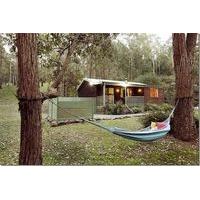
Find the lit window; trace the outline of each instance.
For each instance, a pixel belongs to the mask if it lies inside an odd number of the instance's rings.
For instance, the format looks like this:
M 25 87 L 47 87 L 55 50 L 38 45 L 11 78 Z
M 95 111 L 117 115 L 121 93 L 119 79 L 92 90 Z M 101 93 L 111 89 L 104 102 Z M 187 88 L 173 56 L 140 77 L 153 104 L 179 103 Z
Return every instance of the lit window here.
M 150 88 L 150 97 L 154 97 L 158 98 L 158 89 L 154 88 Z
M 127 88 L 127 96 L 132 96 L 132 89 L 131 88 Z
M 106 94 L 109 95 L 113 95 L 114 93 L 114 88 L 106 88 Z
M 138 93 L 141 93 L 142 91 L 142 89 L 140 88 L 138 88 Z
M 125 97 L 124 96 L 125 88 L 121 88 L 120 95 L 121 98 Z

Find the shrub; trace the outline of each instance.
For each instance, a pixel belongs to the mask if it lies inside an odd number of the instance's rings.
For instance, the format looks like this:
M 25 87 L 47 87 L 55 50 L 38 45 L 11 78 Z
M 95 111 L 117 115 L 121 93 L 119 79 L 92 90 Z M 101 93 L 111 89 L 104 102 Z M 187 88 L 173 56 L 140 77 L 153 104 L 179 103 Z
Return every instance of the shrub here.
M 96 111 L 97 114 L 103 114 L 105 111 L 105 107 L 103 106 L 97 106 Z
M 156 111 L 167 111 L 172 110 L 173 106 L 169 104 L 165 103 L 161 104 L 157 104 L 147 103 L 149 104 L 145 104 L 144 109 L 144 111 L 148 111 L 146 112 L 153 111 L 153 112 Z
M 115 104 L 107 104 L 104 108 L 104 114 L 110 114 L 114 115 L 127 114 L 131 113 L 127 107 L 123 104 L 119 102 Z
M 105 109 L 102 109 L 104 114 L 109 114 L 116 115 L 127 114 L 138 113 L 143 112 L 143 106 L 139 105 L 134 106 L 130 107 L 126 107 L 128 106 L 123 104 L 124 103 L 118 102 L 115 104 L 108 104 L 104 107 L 103 108 Z
M 159 110 L 159 105 L 150 103 L 146 103 L 148 104 L 145 104 L 144 109 L 144 111 L 152 111 Z
M 145 127 L 150 125 L 152 121 L 153 122 L 160 122 L 165 120 L 169 115 L 173 108 L 174 107 L 169 104 L 164 103 L 164 104 L 159 105 L 161 106 L 154 104 L 149 104 L 145 105 L 145 111 L 148 111 L 148 114 L 141 118 L 142 122 L 142 123 Z M 194 118 L 196 126 L 199 130 L 199 117 L 198 112 L 195 112 L 194 110 Z
M 133 112 L 131 113 L 140 113 L 144 111 L 144 106 L 136 105 L 131 107 L 130 107 Z
M 145 127 L 150 125 L 152 121 L 153 122 L 161 122 L 165 120 L 169 115 L 172 110 L 173 107 L 169 104 L 165 104 L 167 103 L 159 105 L 153 104 L 147 106 L 149 107 L 146 107 L 146 112 L 148 109 L 148 114 L 143 117 L 142 118 L 142 123 Z

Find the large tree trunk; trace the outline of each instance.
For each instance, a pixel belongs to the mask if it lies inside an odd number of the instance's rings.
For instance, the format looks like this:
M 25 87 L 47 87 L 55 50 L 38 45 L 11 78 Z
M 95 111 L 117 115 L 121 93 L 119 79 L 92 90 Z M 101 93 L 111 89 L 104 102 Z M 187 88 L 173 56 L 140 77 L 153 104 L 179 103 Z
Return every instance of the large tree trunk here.
M 38 67 L 37 60 L 37 47 L 36 34 L 17 34 L 18 61 L 18 90 L 17 92 L 19 100 L 19 108 L 21 116 L 21 135 L 20 148 L 19 165 L 42 165 L 42 140 L 41 117 L 41 108 L 42 102 L 39 87 Z
M 173 36 L 173 53 L 174 63 L 176 87 L 176 100 L 179 100 L 177 107 L 175 110 L 174 115 L 172 129 L 172 134 L 177 138 L 181 140 L 188 141 L 192 140 L 197 133 L 197 128 L 196 130 L 193 114 L 193 87 L 192 72 L 193 66 L 194 52 L 196 44 L 197 34 L 187 34 L 187 38 L 185 38 L 185 34 L 181 33 L 174 33 Z

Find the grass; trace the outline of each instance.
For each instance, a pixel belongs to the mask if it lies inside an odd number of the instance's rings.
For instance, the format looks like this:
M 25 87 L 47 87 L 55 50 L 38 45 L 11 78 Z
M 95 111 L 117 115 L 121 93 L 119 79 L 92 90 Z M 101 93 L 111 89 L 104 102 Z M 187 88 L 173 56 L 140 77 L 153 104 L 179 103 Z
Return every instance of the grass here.
M 55 127 L 50 127 L 48 123 L 43 118 L 43 164 L 46 165 L 199 165 L 199 151 L 197 143 L 188 143 L 177 140 L 170 136 L 168 136 L 163 139 L 153 142 L 145 143 L 137 142 L 121 138 L 89 124 L 85 123 L 74 124 Z M 17 101 L 11 91 L 15 91 L 14 87 L 4 87 L 0 92 L 0 162 L 1 165 L 18 165 L 18 159 L 20 139 L 20 114 L 19 116 Z M 123 127 L 135 130 L 141 127 L 140 118 L 128 118 L 126 119 L 103 121 L 106 125 Z

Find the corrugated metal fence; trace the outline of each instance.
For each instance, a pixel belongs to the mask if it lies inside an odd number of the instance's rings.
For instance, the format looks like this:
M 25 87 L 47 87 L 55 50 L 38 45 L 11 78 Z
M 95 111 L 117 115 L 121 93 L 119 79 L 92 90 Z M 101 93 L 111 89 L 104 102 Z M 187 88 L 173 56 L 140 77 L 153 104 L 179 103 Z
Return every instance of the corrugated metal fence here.
M 83 117 L 89 119 L 93 119 L 93 116 L 96 111 L 96 98 L 84 97 L 60 97 L 53 99 L 49 100 L 48 109 L 48 119 L 51 121 L 55 121 L 58 123 L 68 120 L 76 120 L 79 118 L 75 116 L 78 116 Z

